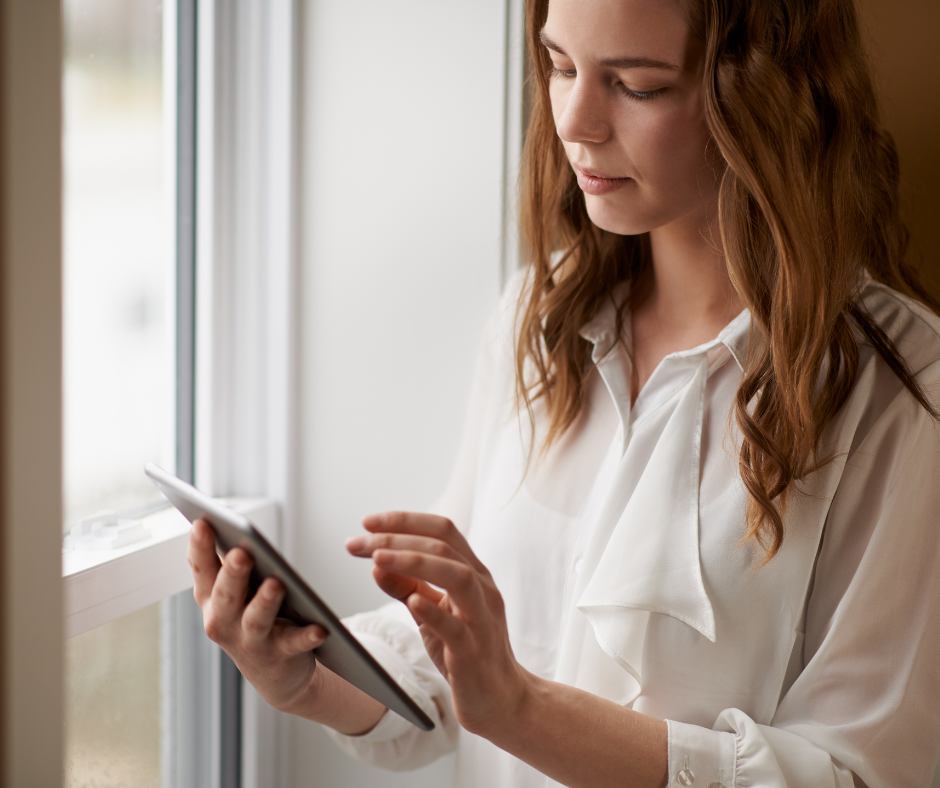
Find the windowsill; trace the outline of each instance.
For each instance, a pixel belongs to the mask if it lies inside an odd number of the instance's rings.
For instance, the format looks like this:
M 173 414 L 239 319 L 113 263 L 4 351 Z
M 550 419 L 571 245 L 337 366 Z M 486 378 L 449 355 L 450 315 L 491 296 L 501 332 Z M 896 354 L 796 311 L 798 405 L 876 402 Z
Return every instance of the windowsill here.
M 145 521 L 152 534 L 148 539 L 114 550 L 71 550 L 63 554 L 64 636 L 70 638 L 192 587 L 192 578 L 186 556 L 190 523 L 174 508 L 170 507 L 140 518 Z M 274 543 L 278 543 L 279 516 L 277 504 L 269 499 L 230 498 L 221 500 L 227 505 L 245 515 Z

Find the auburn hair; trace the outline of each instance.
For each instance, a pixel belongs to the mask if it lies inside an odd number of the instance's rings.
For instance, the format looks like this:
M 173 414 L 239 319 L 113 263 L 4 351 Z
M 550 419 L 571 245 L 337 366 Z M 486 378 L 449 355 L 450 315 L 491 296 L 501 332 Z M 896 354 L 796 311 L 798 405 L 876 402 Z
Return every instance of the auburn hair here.
M 785 539 L 782 512 L 795 483 L 828 459 L 816 456 L 822 432 L 849 396 L 859 370 L 859 332 L 924 408 L 938 417 L 891 340 L 857 301 L 858 276 L 864 269 L 875 279 L 940 311 L 906 257 L 908 233 L 899 213 L 899 163 L 893 140 L 880 123 L 877 101 L 852 0 L 684 0 L 692 33 L 704 43 L 703 92 L 706 122 L 724 165 L 719 194 L 719 228 L 731 282 L 751 314 L 751 342 L 732 412 L 741 436 L 738 468 L 749 495 L 744 539 L 757 541 L 769 562 Z M 550 57 L 538 38 L 548 14 L 548 0 L 526 0 L 531 113 L 523 153 L 520 192 L 521 233 L 528 260 L 527 282 L 518 305 L 516 364 L 518 405 L 532 413 L 533 402 L 541 400 L 548 419 L 543 446 L 545 450 L 572 426 L 583 406 L 586 380 L 591 373 L 590 346 L 578 333 L 621 281 L 637 281 L 649 261 L 648 236 L 621 236 L 599 229 L 588 217 L 584 198 L 555 129 L 549 95 Z M 618 327 L 628 302 L 618 312 Z

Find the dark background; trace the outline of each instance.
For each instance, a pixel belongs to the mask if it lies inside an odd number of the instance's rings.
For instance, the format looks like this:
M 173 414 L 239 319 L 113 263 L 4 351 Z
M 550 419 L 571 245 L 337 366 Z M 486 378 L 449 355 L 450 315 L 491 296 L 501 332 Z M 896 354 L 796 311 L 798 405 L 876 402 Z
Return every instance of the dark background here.
M 935 0 L 856 0 L 881 99 L 884 123 L 894 136 L 900 154 L 904 216 L 911 230 L 913 260 L 920 264 L 932 292 L 940 298 L 940 119 L 940 3 Z

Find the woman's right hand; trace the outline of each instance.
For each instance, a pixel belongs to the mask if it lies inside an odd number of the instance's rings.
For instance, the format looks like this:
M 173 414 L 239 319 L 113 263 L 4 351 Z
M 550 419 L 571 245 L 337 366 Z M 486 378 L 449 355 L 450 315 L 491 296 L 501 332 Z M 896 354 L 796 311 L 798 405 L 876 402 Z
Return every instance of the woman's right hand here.
M 215 550 L 215 534 L 206 522 L 199 520 L 194 523 L 189 539 L 188 556 L 194 579 L 194 597 L 202 610 L 206 634 L 232 658 L 243 675 L 266 701 L 276 709 L 325 724 L 345 734 L 356 735 L 370 730 L 384 715 L 386 707 L 317 663 L 313 650 L 325 641 L 327 634 L 319 625 L 300 627 L 277 615 L 285 595 L 283 587 L 273 578 L 265 579 L 252 599 L 246 604 L 252 564 L 250 556 L 239 548 L 231 549 L 221 561 Z
M 205 631 L 235 662 L 242 674 L 268 703 L 278 710 L 307 716 L 316 703 L 323 677 L 312 650 L 324 642 L 327 633 L 317 625 L 301 627 L 277 616 L 285 593 L 280 583 L 272 578 L 265 579 L 251 600 L 246 604 L 252 559 L 240 548 L 231 549 L 222 560 L 216 553 L 214 532 L 206 522 L 199 520 L 194 523 L 189 539 L 188 556 L 194 579 L 194 596 L 203 613 Z

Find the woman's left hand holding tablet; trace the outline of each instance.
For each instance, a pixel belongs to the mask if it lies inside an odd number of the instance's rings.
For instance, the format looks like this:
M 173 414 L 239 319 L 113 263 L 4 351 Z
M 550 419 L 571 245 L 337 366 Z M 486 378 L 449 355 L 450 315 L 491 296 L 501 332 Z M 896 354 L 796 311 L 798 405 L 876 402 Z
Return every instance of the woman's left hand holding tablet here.
M 509 642 L 503 600 L 488 570 L 478 559 L 459 530 L 447 518 L 426 514 L 394 512 L 369 516 L 362 521 L 368 534 L 348 539 L 347 548 L 353 555 L 372 558 L 374 579 L 387 594 L 405 603 L 418 625 L 429 655 L 450 684 L 455 715 L 463 727 L 484 736 L 496 734 L 501 726 L 512 725 L 513 711 L 520 708 L 526 695 L 531 675 L 516 661 Z

